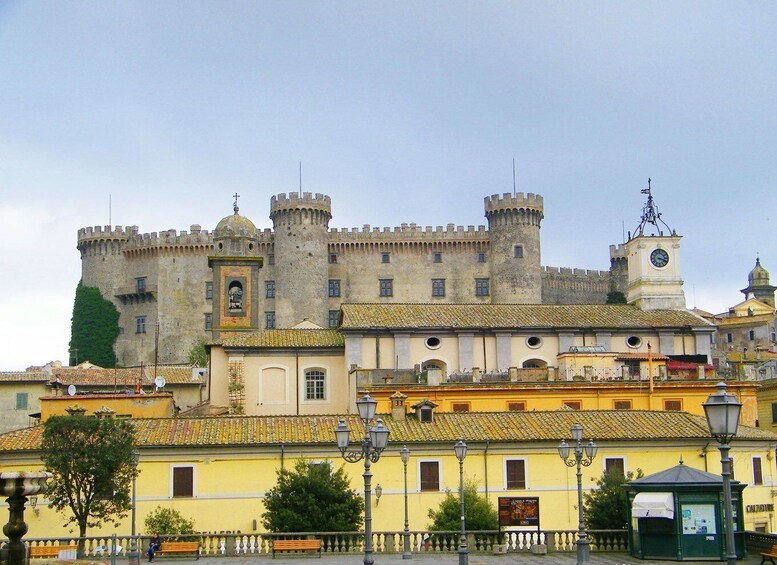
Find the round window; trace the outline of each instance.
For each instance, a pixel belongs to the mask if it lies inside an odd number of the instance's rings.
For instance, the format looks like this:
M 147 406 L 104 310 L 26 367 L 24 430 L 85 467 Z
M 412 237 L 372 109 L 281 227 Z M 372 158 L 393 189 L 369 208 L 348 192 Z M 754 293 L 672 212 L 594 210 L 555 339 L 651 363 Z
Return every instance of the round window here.
M 428 337 L 425 342 L 426 346 L 431 349 L 435 349 L 440 347 L 441 343 L 441 340 L 437 337 L 431 336 L 433 337 Z
M 251 251 L 253 251 L 254 247 L 253 243 L 249 243 L 248 248 Z
M 640 346 L 642 342 L 641 338 L 637 336 L 631 336 L 627 338 L 626 342 L 628 346 L 632 348 L 636 348 Z
M 223 250 L 223 243 L 221 242 L 218 243 L 218 248 L 219 250 Z
M 526 342 L 529 348 L 537 348 L 541 346 L 542 344 L 542 338 L 541 338 L 537 336 L 531 336 L 527 338 Z

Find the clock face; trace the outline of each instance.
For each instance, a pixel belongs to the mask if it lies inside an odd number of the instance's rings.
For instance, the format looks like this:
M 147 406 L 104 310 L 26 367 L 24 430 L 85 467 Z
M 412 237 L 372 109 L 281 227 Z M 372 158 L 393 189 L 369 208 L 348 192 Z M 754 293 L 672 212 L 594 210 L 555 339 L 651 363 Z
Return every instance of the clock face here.
M 651 263 L 656 267 L 660 268 L 664 267 L 668 264 L 669 260 L 669 254 L 663 249 L 656 249 L 651 252 L 650 259 Z

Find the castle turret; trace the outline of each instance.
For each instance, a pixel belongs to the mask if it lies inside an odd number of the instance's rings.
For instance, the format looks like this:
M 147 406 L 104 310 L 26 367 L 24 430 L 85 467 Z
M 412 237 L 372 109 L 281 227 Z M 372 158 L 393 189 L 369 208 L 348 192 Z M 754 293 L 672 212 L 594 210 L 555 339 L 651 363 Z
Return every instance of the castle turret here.
M 328 326 L 328 232 L 331 216 L 331 201 L 328 195 L 306 193 L 301 196 L 297 193 L 281 194 L 271 198 L 271 218 L 274 230 L 275 278 L 275 315 L 277 327 L 289 327 L 306 319 L 324 327 Z
M 539 195 L 518 193 L 515 197 L 508 194 L 485 197 L 485 215 L 489 224 L 490 295 L 492 303 L 516 303 L 537 304 L 541 302 L 540 224 L 543 217 L 543 198 Z
M 748 287 L 741 290 L 746 299 L 752 297 L 769 305 L 773 308 L 775 307 L 775 301 L 774 294 L 777 287 L 770 285 L 770 276 L 767 270 L 760 265 L 760 258 L 757 258 L 755 267 L 751 271 L 748 276 Z

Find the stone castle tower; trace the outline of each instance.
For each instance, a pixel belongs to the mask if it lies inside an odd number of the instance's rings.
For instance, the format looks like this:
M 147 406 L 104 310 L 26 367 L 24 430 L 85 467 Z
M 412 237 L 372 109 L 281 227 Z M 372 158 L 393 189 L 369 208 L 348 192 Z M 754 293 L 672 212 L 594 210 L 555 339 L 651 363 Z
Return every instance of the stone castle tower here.
M 158 359 L 161 363 L 184 362 L 196 341 L 218 338 L 221 333 L 291 327 L 304 321 L 326 327 L 335 327 L 341 303 L 604 303 L 610 290 L 627 291 L 628 258 L 623 245 L 610 247 L 611 269 L 607 271 L 541 266 L 540 224 L 544 216 L 543 197 L 529 193 L 494 195 L 484 198 L 484 210 L 488 226 L 420 226 L 411 222 L 392 227 L 329 228 L 333 208 L 329 195 L 292 193 L 273 196 L 269 202 L 273 229 L 257 229 L 251 220 L 239 214 L 237 206 L 210 232 L 192 224 L 190 231 L 139 233 L 138 227 L 89 227 L 78 231 L 84 285 L 95 286 L 119 309 L 121 333 L 115 347 L 119 363 L 126 366 L 154 362 L 154 332 L 159 331 Z

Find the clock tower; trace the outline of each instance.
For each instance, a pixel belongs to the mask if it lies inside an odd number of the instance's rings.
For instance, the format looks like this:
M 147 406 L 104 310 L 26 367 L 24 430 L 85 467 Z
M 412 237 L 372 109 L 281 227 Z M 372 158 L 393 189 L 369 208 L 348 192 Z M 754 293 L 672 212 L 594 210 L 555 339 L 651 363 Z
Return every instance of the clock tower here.
M 682 288 L 683 282 L 680 275 L 680 267 L 679 254 L 681 237 L 662 220 L 651 194 L 650 179 L 648 179 L 648 188 L 641 191 L 647 195 L 647 202 L 643 208 L 641 221 L 633 236 L 629 233 L 629 239 L 625 246 L 628 259 L 628 279 L 627 302 L 635 305 L 644 310 L 653 310 L 666 309 L 679 310 L 686 309 L 685 296 Z

